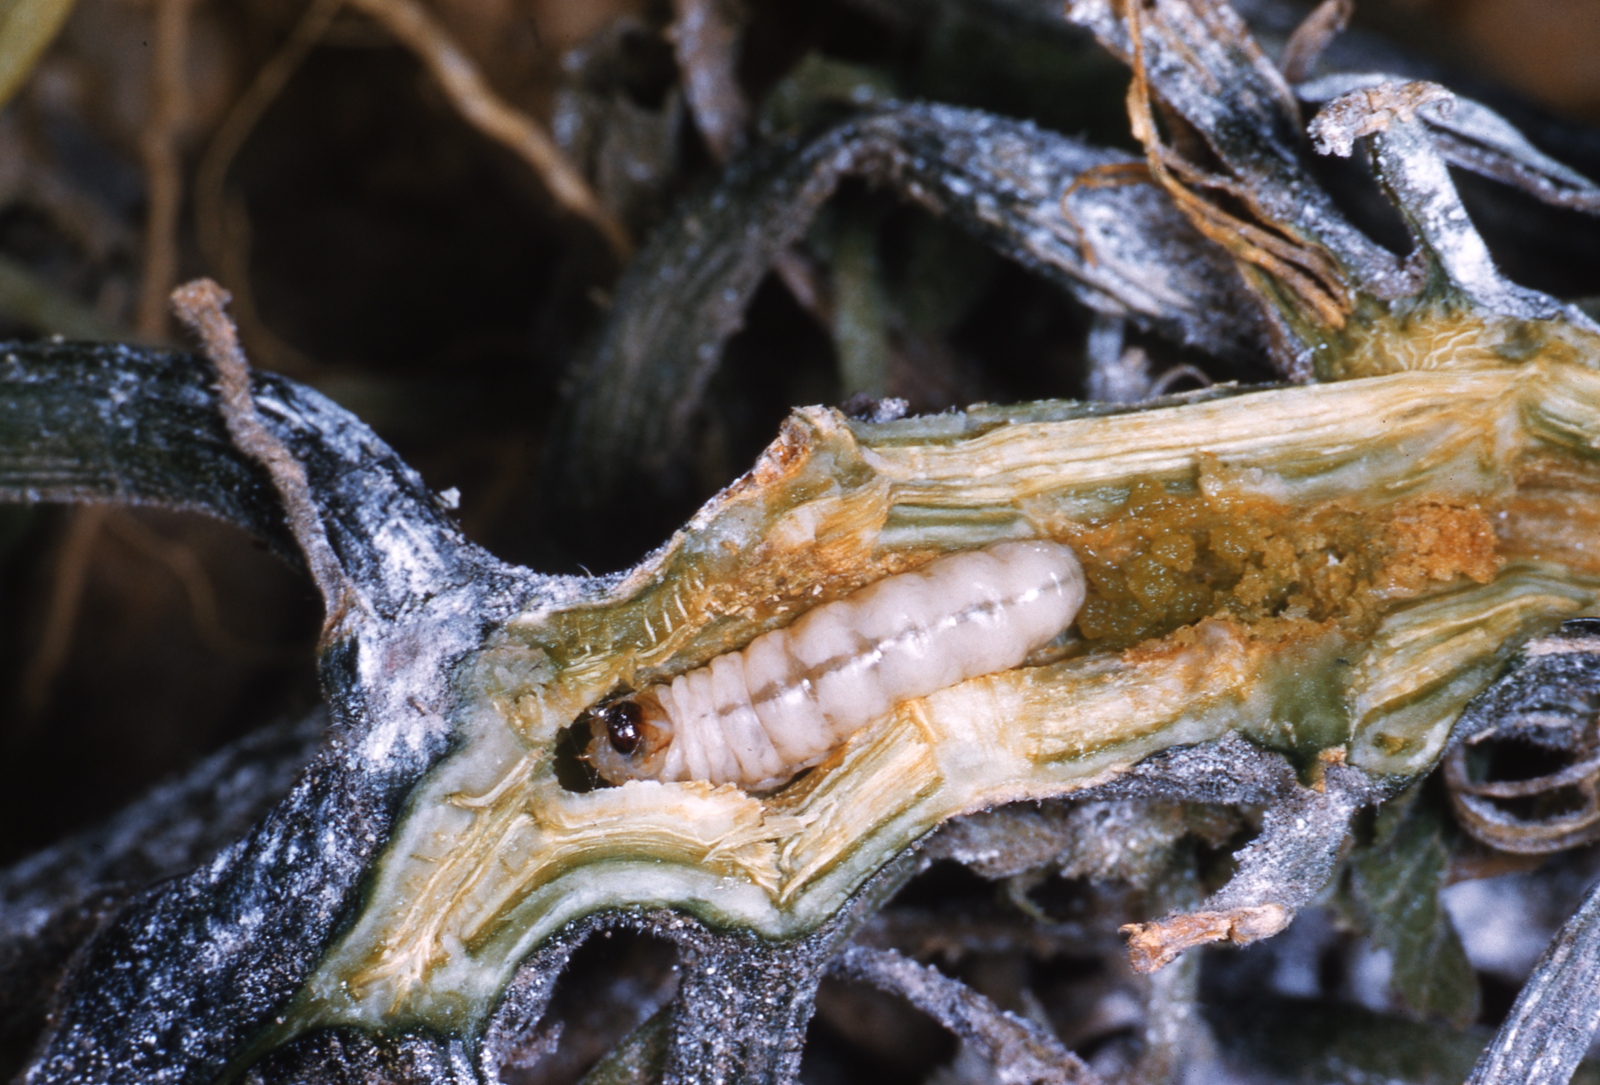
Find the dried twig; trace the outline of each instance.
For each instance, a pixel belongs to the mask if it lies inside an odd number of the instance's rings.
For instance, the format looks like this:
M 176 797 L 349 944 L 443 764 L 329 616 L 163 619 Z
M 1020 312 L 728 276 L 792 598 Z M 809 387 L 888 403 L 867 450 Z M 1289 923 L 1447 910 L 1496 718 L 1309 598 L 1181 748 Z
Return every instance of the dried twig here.
M 994 1064 L 997 1080 L 1006 1083 L 1039 1083 L 1043 1085 L 1098 1085 L 1100 1079 L 1086 1064 L 1037 1024 L 1004 1010 L 956 980 L 891 951 L 849 946 L 836 958 L 830 971 L 839 977 L 865 983 L 903 997 L 982 1052 Z
M 329 543 L 303 467 L 277 438 L 261 423 L 251 394 L 249 366 L 238 343 L 237 330 L 222 309 L 231 296 L 211 279 L 198 279 L 172 291 L 173 310 L 181 320 L 201 337 L 207 355 L 218 371 L 221 407 L 230 436 L 238 448 L 268 469 L 282 499 L 292 531 L 328 609 L 328 628 L 332 628 L 355 596 L 339 560 Z
M 1334 38 L 1346 28 L 1354 11 L 1354 0 L 1325 0 L 1299 24 L 1286 44 L 1279 65 L 1288 83 L 1298 83 L 1308 78 L 1318 59 Z
M 1185 950 L 1201 945 L 1225 941 L 1243 945 L 1277 934 L 1291 921 L 1294 913 L 1276 902 L 1259 905 L 1184 913 L 1159 922 L 1126 924 L 1122 931 L 1129 936 L 1129 956 L 1133 968 L 1140 973 L 1155 972 L 1172 962 Z
M 1108 188 L 1141 183 L 1154 183 L 1148 163 L 1141 161 L 1103 163 L 1080 173 L 1063 190 L 1058 200 L 1061 217 L 1071 225 L 1078 238 L 1085 264 L 1094 265 L 1097 261 L 1093 245 L 1088 238 L 1088 234 L 1073 212 L 1070 197 L 1079 190 Z
M 106 514 L 106 506 L 89 503 L 75 512 L 61 546 L 44 626 L 35 653 L 25 668 L 21 691 L 22 724 L 13 730 L 13 739 L 18 738 L 26 724 L 38 720 L 46 709 L 52 689 L 66 658 L 80 609 L 90 555 Z
M 182 176 L 177 143 L 187 110 L 184 79 L 187 66 L 189 20 L 193 0 L 158 0 L 154 8 L 154 43 L 150 72 L 151 110 L 140 139 L 147 189 L 144 259 L 136 321 L 137 334 L 148 339 L 163 339 L 167 328 L 167 297 L 178 271 L 178 224 L 182 195 Z
M 353 5 L 382 25 L 427 65 L 452 103 L 468 122 L 521 157 L 536 171 L 559 204 L 592 223 L 600 231 L 619 259 L 626 261 L 632 255 L 632 242 L 620 221 L 603 206 L 587 181 L 565 158 L 548 133 L 535 120 L 500 97 L 489 87 L 472 58 L 454 41 L 442 25 L 417 0 L 352 0 Z
M 1186 379 L 1194 381 L 1199 388 L 1211 387 L 1215 383 L 1205 371 L 1193 364 L 1183 363 L 1167 369 L 1151 382 L 1149 396 L 1153 398 L 1166 394 L 1174 384 Z
M 1133 78 L 1128 93 L 1128 111 L 1135 138 L 1144 146 L 1150 174 L 1203 234 L 1238 259 L 1280 280 L 1301 304 L 1328 326 L 1341 329 L 1355 301 L 1339 267 L 1325 251 L 1293 240 L 1229 213 L 1194 190 L 1212 188 L 1249 202 L 1250 189 L 1196 167 L 1176 149 L 1165 144 L 1157 128 L 1146 61 L 1146 48 L 1140 3 L 1126 6 L 1127 32 L 1131 41 Z
M 319 371 L 319 362 L 282 338 L 263 321 L 255 304 L 250 267 L 253 244 L 253 225 L 243 193 L 225 188 L 221 197 L 220 249 L 215 267 L 221 280 L 232 284 L 233 301 L 232 310 L 243 340 L 250 345 L 252 355 L 268 367 L 286 375 L 305 378 Z
M 114 512 L 103 520 L 106 533 L 147 559 L 163 566 L 177 579 L 185 594 L 194 628 L 207 648 L 228 661 L 245 666 L 283 666 L 309 659 L 305 647 L 281 647 L 253 644 L 240 639 L 224 626 L 211 577 L 192 547 L 161 535 L 135 517 Z
M 195 214 L 198 242 L 207 261 L 232 287 L 235 298 L 234 310 L 247 340 L 256 348 L 267 345 L 276 368 L 282 369 L 285 356 L 305 361 L 296 351 L 276 338 L 258 319 L 250 290 L 248 260 L 248 217 L 243 208 L 231 206 L 226 193 L 227 175 L 235 158 L 266 111 L 325 32 L 345 0 L 313 0 L 278 50 L 264 65 L 213 136 L 200 163 L 195 182 Z
M 736 53 L 743 15 L 735 0 L 675 0 L 672 38 L 688 104 L 711 155 L 719 162 L 725 162 L 745 147 L 751 109 L 736 79 Z
M 1318 787 L 1299 787 L 1285 764 L 1284 795 L 1267 810 L 1259 838 L 1235 854 L 1239 866 L 1233 878 L 1197 911 L 1175 915 L 1157 922 L 1129 924 L 1122 929 L 1129 937 L 1130 961 L 1135 970 L 1148 973 L 1164 967 L 1189 948 L 1225 940 L 1241 946 L 1277 934 L 1291 922 L 1296 911 L 1311 901 L 1329 880 L 1348 833 L 1349 821 L 1356 811 L 1382 793 L 1360 770 L 1344 765 L 1342 748 L 1323 757 L 1318 766 L 1322 774 Z
M 278 50 L 259 71 L 251 84 L 236 102 L 211 139 L 197 172 L 195 185 L 196 221 L 201 248 L 209 261 L 220 265 L 226 230 L 224 218 L 223 195 L 226 176 L 235 158 L 262 116 L 321 37 L 345 0 L 313 0 Z

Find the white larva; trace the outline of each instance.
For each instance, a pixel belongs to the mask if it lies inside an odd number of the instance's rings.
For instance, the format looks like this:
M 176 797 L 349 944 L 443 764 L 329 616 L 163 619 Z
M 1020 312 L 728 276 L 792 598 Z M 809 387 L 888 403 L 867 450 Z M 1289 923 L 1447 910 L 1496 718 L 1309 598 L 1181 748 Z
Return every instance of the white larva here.
M 1085 576 L 1070 546 L 1032 540 L 1006 542 L 942 557 L 914 571 L 886 577 L 838 601 L 812 609 L 789 626 L 759 636 L 743 649 L 716 657 L 708 665 L 591 711 L 588 757 L 606 780 L 710 781 L 755 789 L 771 788 L 821 760 L 855 733 L 902 701 L 926 695 L 969 679 L 1012 668 L 1071 624 L 1085 599 Z

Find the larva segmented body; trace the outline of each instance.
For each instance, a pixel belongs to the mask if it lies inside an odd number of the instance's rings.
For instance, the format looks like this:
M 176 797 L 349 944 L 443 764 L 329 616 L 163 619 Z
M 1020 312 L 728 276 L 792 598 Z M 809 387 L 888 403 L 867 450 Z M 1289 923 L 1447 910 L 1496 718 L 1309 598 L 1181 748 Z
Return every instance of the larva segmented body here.
M 886 577 L 838 601 L 812 609 L 789 626 L 759 636 L 743 649 L 718 656 L 704 667 L 592 710 L 588 757 L 606 780 L 710 781 L 757 789 L 773 787 L 821 760 L 863 726 L 891 711 L 894 705 L 976 677 L 1009 669 L 1069 626 L 1083 603 L 1086 580 L 1071 547 L 1048 541 L 1009 541 L 942 557 L 914 571 Z

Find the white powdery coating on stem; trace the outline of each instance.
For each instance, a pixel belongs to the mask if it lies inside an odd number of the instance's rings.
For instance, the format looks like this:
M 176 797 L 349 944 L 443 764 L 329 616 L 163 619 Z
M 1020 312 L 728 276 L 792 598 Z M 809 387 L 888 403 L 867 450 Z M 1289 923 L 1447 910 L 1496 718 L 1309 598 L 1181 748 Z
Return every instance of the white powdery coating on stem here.
M 823 758 L 857 731 L 903 701 L 927 695 L 969 679 L 1009 669 L 1071 625 L 1084 599 L 1086 581 L 1071 547 L 1049 541 L 1010 541 L 941 558 L 915 571 L 885 578 L 837 602 L 813 609 L 789 627 L 764 634 L 740 652 L 720 656 L 706 666 L 649 691 L 665 715 L 669 744 L 657 777 L 664 781 L 702 780 L 758 788 L 773 786 Z
M 1474 227 L 1450 177 L 1445 158 L 1434 142 L 1425 122 L 1430 116 L 1436 123 L 1449 118 L 1457 103 L 1451 92 L 1430 82 L 1367 84 L 1329 101 L 1308 128 L 1319 153 L 1349 156 L 1357 139 L 1371 138 L 1377 170 L 1416 239 L 1459 291 L 1491 312 L 1522 319 L 1554 319 L 1565 315 L 1556 300 L 1502 278 L 1486 244 Z M 1481 129 L 1488 123 L 1479 115 L 1475 121 Z

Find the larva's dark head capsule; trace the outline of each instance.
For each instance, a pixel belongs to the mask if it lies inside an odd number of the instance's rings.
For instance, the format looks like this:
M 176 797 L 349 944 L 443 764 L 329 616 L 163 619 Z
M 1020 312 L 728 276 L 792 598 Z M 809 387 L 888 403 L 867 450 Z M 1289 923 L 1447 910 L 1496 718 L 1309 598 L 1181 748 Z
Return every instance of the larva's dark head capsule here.
M 630 779 L 657 779 L 666 748 L 671 738 L 670 723 L 653 694 L 647 692 L 614 700 L 593 707 L 579 717 L 578 723 L 589 727 L 591 736 L 584 755 L 604 779 L 612 783 L 620 783 Z
M 600 715 L 605 727 L 607 737 L 613 749 L 622 756 L 630 756 L 636 752 L 642 738 L 642 713 L 638 705 L 630 701 L 622 701 L 602 709 Z

